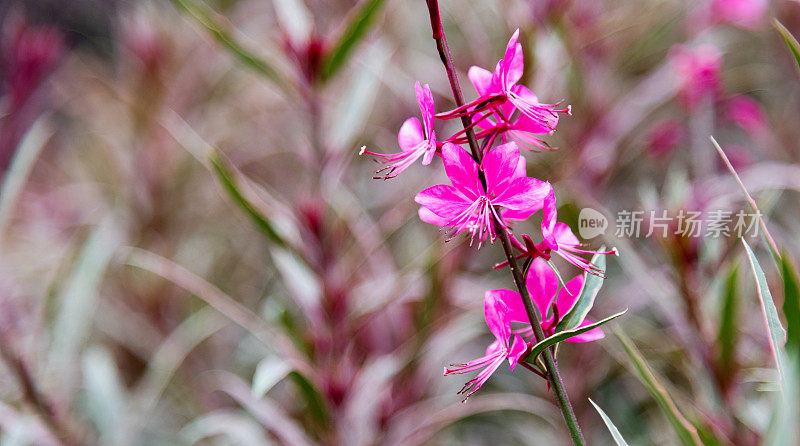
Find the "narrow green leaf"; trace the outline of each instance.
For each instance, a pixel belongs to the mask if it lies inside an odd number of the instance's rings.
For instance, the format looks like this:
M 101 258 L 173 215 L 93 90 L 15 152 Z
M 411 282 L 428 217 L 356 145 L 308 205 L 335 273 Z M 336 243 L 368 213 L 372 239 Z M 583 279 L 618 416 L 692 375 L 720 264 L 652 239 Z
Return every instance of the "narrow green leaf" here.
M 747 252 L 752 271 L 756 279 L 756 290 L 765 318 L 766 325 L 769 332 L 771 349 L 774 356 L 780 377 L 781 387 L 786 380 L 786 368 L 784 363 L 785 355 L 782 349 L 786 339 L 786 332 L 781 324 L 775 304 L 767 284 L 765 275 L 753 252 L 745 240 L 741 239 Z
M 282 74 L 268 62 L 245 48 L 233 37 L 225 24 L 217 18 L 218 15 L 204 4 L 190 0 L 171 0 L 175 5 L 184 11 L 203 27 L 239 61 L 263 76 L 285 91 L 288 91 L 288 84 Z
M 334 75 L 338 69 L 340 69 L 360 39 L 363 38 L 377 15 L 377 13 L 385 1 L 383 0 L 366 0 L 358 11 L 353 14 L 344 30 L 342 34 L 337 40 L 336 44 L 331 51 L 326 54 L 322 64 L 322 75 L 323 79 L 327 79 Z
M 593 400 L 589 399 L 590 402 L 599 413 L 611 434 L 615 442 L 619 446 L 627 446 L 627 442 L 626 442 L 617 428 L 611 420 L 607 415 Z
M 324 427 L 329 426 L 330 420 L 329 412 L 322 396 L 318 389 L 302 374 L 296 371 L 291 371 L 289 375 L 296 385 L 307 405 L 306 411 L 319 426 Z
M 734 366 L 735 351 L 737 342 L 738 327 L 737 312 L 738 305 L 737 286 L 738 269 L 734 266 L 731 270 L 725 282 L 722 302 L 721 313 L 718 337 L 718 341 L 720 348 L 720 368 L 724 371 L 732 371 Z
M 531 351 L 526 360 L 529 362 L 534 361 L 539 354 L 547 348 L 567 339 L 586 332 L 603 325 L 608 322 L 621 316 L 627 312 L 627 309 L 623 311 L 608 317 L 598 322 L 578 328 L 557 332 L 537 343 L 532 347 Z
M 593 274 L 584 273 L 585 279 L 579 297 L 571 309 L 562 318 L 557 325 L 555 331 L 558 332 L 579 326 L 593 306 L 598 293 L 603 284 L 604 278 Z M 597 254 L 590 261 L 599 268 L 605 271 L 606 263 L 605 255 Z M 604 247 L 599 250 L 604 252 Z
M 210 158 L 213 170 L 221 182 L 223 187 L 236 204 L 244 211 L 261 231 L 274 243 L 282 247 L 288 247 L 288 245 L 275 228 L 274 224 L 264 214 L 245 198 L 244 194 L 241 192 L 233 173 L 218 155 L 214 154 Z
M 789 254 L 784 251 L 781 257 L 781 264 L 782 276 L 784 284 L 784 300 L 782 309 L 787 321 L 787 337 L 786 350 L 796 355 L 800 355 L 800 285 L 798 281 L 798 275 L 795 268 L 789 259 Z
M 800 68 L 800 44 L 797 40 L 782 23 L 775 19 L 773 22 L 773 24 L 777 30 L 782 36 L 788 46 L 798 65 L 798 68 Z
M 622 344 L 638 375 L 639 380 L 641 381 L 658 404 L 667 417 L 681 441 L 685 445 L 698 446 L 702 445 L 696 428 L 683 416 L 666 390 L 647 363 L 642 355 L 629 338 L 620 330 L 615 330 L 615 334 Z

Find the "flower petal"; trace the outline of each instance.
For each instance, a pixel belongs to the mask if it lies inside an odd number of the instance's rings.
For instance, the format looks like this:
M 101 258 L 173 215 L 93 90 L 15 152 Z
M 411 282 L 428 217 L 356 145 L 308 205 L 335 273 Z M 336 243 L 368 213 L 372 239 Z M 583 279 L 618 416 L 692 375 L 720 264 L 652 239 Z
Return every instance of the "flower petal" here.
M 415 197 L 415 201 L 437 216 L 449 222 L 451 220 L 465 209 L 471 202 L 464 198 L 454 187 L 446 185 L 437 185 L 419 192 Z
M 514 291 L 503 289 L 497 289 L 495 290 L 490 290 L 486 292 L 486 299 L 490 294 L 492 299 L 503 302 L 507 310 L 506 319 L 508 323 L 513 322 L 530 323 L 522 301 L 520 294 Z
M 524 177 L 513 179 L 507 189 L 493 199 L 492 202 L 497 205 L 516 211 L 523 211 L 517 217 L 524 215 L 529 216 L 543 208 L 545 199 L 552 189 L 549 183 L 533 178 Z
M 411 150 L 425 139 L 421 124 L 417 118 L 413 117 L 406 120 L 401 127 L 398 133 L 398 142 L 400 147 L 405 151 Z
M 577 300 L 583 287 L 584 279 L 584 275 L 580 275 L 567 282 L 565 287 L 559 291 L 556 304 L 560 317 L 563 317 L 570 310 Z
M 483 188 L 479 181 L 478 170 L 478 166 L 469 154 L 460 146 L 449 143 L 445 143 L 442 148 L 442 154 L 445 171 L 453 186 L 463 193 L 466 197 L 474 199 L 483 194 Z
M 518 362 L 520 358 L 527 350 L 527 345 L 523 339 L 523 338 L 518 335 L 515 335 L 513 343 L 508 354 L 508 359 L 511 371 L 515 366 Z
M 507 347 L 511 333 L 510 324 L 508 319 L 509 309 L 503 300 L 499 299 L 497 294 L 489 291 L 485 293 L 484 307 L 485 321 L 490 330 L 498 340 L 502 342 Z
M 432 135 L 435 110 L 433 98 L 431 91 L 428 84 L 421 86 L 418 80 L 415 84 L 415 88 L 416 98 L 422 114 L 426 137 Z
M 554 233 L 557 215 L 556 202 L 554 191 L 551 187 L 543 202 L 543 218 L 541 223 L 543 239 L 548 247 L 554 250 L 558 250 L 558 244 Z
M 482 162 L 482 168 L 486 177 L 487 189 L 488 194 L 500 195 L 506 190 L 511 182 L 515 178 L 515 174 L 519 164 L 520 154 L 518 146 L 513 141 L 505 144 L 498 146 L 488 152 Z
M 538 258 L 531 263 L 526 280 L 526 284 L 532 300 L 536 304 L 543 319 L 546 319 L 547 312 L 558 289 L 558 279 L 555 273 L 545 260 Z
M 567 224 L 563 223 L 556 223 L 552 233 L 556 240 L 557 246 L 576 246 L 580 245 L 580 241 L 574 234 L 571 229 Z
M 476 66 L 472 66 L 468 72 L 468 77 L 469 79 L 480 96 L 485 96 L 494 93 L 492 86 L 492 73 L 486 69 Z

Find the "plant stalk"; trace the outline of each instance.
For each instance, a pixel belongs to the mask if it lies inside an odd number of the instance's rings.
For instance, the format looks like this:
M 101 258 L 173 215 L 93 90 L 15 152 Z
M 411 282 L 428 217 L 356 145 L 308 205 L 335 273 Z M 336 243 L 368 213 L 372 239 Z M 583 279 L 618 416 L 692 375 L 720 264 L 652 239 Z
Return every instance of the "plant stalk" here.
M 538 342 L 545 338 L 537 310 L 533 305 L 523 276 L 512 248 L 506 228 L 496 217 L 494 223 L 496 232 L 501 241 L 515 284 L 521 297 L 535 337 Z M 581 431 L 558 370 L 557 364 L 550 349 L 545 349 L 542 353 L 548 379 L 554 391 L 560 409 L 574 444 L 583 446 L 585 444 Z M 457 107 L 464 105 L 464 101 L 457 74 L 446 39 L 442 24 L 437 0 L 426 0 L 429 11 L 433 38 L 436 42 L 440 58 L 444 64 Z M 472 156 L 480 166 L 482 154 L 473 130 L 469 116 L 465 115 L 461 117 Z M 479 171 L 480 178 L 485 187 L 485 178 L 483 172 Z

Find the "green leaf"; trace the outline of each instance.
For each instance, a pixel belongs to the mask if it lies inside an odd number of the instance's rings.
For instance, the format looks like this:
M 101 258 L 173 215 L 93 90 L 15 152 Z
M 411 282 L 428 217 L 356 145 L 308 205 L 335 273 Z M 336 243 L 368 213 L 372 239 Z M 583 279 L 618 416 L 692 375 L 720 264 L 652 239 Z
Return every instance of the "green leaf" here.
M 627 446 L 627 442 L 626 442 L 617 428 L 611 420 L 603 410 L 593 401 L 589 399 L 590 402 L 599 413 L 611 434 L 615 442 L 619 446 Z
M 734 266 L 731 270 L 725 282 L 722 302 L 720 323 L 718 337 L 718 341 L 720 348 L 720 354 L 719 358 L 721 370 L 727 372 L 733 370 L 738 330 L 737 310 L 738 306 L 737 285 L 738 269 Z
M 239 61 L 252 69 L 285 91 L 288 91 L 288 84 L 282 74 L 267 61 L 246 49 L 233 37 L 225 24 L 219 19 L 217 14 L 205 5 L 191 0 L 171 0 L 174 4 L 187 13 L 202 26 Z
M 282 247 L 288 247 L 286 242 L 276 229 L 272 221 L 245 197 L 240 188 L 235 178 L 233 173 L 218 154 L 214 154 L 209 158 L 214 172 L 221 182 L 224 189 L 233 200 L 250 218 L 256 226 L 260 230 L 274 243 Z
M 318 389 L 302 374 L 296 371 L 289 372 L 290 377 L 296 385 L 307 405 L 306 411 L 316 423 L 321 427 L 325 428 L 330 425 L 330 415 L 324 400 Z
M 374 20 L 380 8 L 384 3 L 384 0 L 366 0 L 358 11 L 353 14 L 344 30 L 342 34 L 337 40 L 336 44 L 331 51 L 326 54 L 322 64 L 322 78 L 327 79 L 334 75 L 342 66 L 360 39 L 364 37 L 370 26 Z
M 537 343 L 532 347 L 531 351 L 526 360 L 528 362 L 534 361 L 539 354 L 547 348 L 567 339 L 586 332 L 605 324 L 606 323 L 621 316 L 627 312 L 627 309 L 623 311 L 608 317 L 598 322 L 578 328 L 575 328 L 558 332 Z
M 747 252 L 749 261 L 756 280 L 756 290 L 765 318 L 770 337 L 770 343 L 772 352 L 775 359 L 779 374 L 782 387 L 785 382 L 787 377 L 785 363 L 784 365 L 785 355 L 782 349 L 786 339 L 786 332 L 781 324 L 775 304 L 768 287 L 765 275 L 753 252 L 745 240 L 741 239 Z
M 600 276 L 592 274 L 584 273 L 585 278 L 583 286 L 580 292 L 580 296 L 572 307 L 562 318 L 557 325 L 555 331 L 558 332 L 579 326 L 593 306 L 597 295 L 603 284 L 604 278 Z M 596 254 L 590 261 L 600 269 L 605 270 L 606 264 L 605 255 L 600 254 Z M 603 251 L 604 247 L 599 250 Z
M 784 251 L 781 257 L 781 264 L 782 276 L 784 284 L 784 300 L 782 309 L 787 321 L 787 337 L 786 350 L 796 355 L 800 355 L 800 286 L 796 269 L 789 259 L 789 254 Z
M 702 444 L 696 429 L 683 415 L 679 410 L 670 396 L 642 355 L 629 338 L 620 330 L 615 330 L 615 334 L 622 344 L 638 375 L 639 380 L 641 381 L 658 404 L 667 417 L 681 441 L 685 445 L 698 446 Z
M 773 24 L 777 30 L 782 36 L 789 48 L 797 63 L 800 69 L 800 44 L 797 40 L 788 30 L 782 23 L 775 19 Z

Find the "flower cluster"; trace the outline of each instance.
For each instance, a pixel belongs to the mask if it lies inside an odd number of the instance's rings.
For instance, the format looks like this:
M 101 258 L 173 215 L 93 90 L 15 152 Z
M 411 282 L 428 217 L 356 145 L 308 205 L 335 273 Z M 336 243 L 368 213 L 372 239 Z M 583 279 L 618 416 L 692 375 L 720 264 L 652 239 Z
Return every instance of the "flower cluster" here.
M 378 170 L 376 178 L 395 178 L 422 157 L 422 165 L 429 165 L 436 154 L 441 157 L 450 184 L 435 185 L 418 193 L 414 199 L 420 205 L 419 216 L 422 221 L 442 227 L 448 234 L 448 240 L 462 233 L 468 234 L 471 246 L 476 240 L 479 248 L 487 239 L 491 242 L 505 236 L 528 266 L 527 285 L 534 305 L 540 312 L 545 337 L 553 334 L 561 316 L 565 315 L 577 300 L 585 277 L 581 275 L 568 282 L 559 292 L 559 277 L 549 261 L 554 253 L 589 274 L 602 275 L 603 271 L 581 255 L 598 253 L 584 248 L 566 224 L 557 222 L 555 191 L 549 182 L 526 176 L 526 160 L 520 154 L 520 146 L 532 151 L 551 149 L 540 137 L 554 133 L 561 113 L 571 114 L 570 107 L 540 102 L 534 93 L 518 83 L 523 73 L 523 53 L 516 30 L 509 41 L 504 56 L 492 71 L 473 66 L 467 74 L 479 96 L 475 99 L 446 112 L 436 113 L 430 88 L 417 82 L 415 86 L 417 99 L 422 115 L 422 123 L 415 116 L 405 121 L 398 134 L 399 152 L 388 154 L 375 153 L 362 147 L 361 154 L 368 153 L 385 166 Z M 445 369 L 444 375 L 481 371 L 461 389 L 467 397 L 479 389 L 499 366 L 507 359 L 512 369 L 529 354 L 536 340 L 522 297 L 518 293 L 507 290 L 490 290 L 485 295 L 485 320 L 495 339 L 483 357 Z M 514 235 L 510 222 L 527 219 L 542 210 L 541 242 L 535 245 L 528 234 Z M 445 139 L 438 139 L 434 128 L 436 120 L 446 120 L 460 118 L 467 124 L 464 129 Z M 592 341 L 604 336 L 598 327 L 569 339 L 574 342 Z M 480 148 L 472 144 L 470 153 L 463 148 L 471 131 L 480 143 Z M 514 327 L 518 324 L 529 324 L 526 328 Z M 591 324 L 583 320 L 579 328 Z M 617 253 L 613 250 L 601 254 Z

